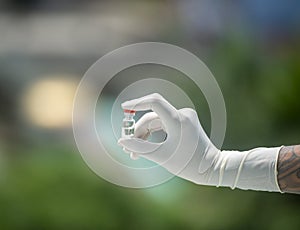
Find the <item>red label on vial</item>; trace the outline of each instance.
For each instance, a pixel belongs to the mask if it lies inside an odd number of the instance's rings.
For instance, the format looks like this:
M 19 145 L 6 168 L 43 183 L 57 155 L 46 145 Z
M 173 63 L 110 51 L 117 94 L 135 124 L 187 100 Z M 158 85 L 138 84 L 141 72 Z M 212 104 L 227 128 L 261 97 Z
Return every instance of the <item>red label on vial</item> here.
M 137 111 L 133 110 L 130 110 L 124 109 L 124 113 L 135 113 Z

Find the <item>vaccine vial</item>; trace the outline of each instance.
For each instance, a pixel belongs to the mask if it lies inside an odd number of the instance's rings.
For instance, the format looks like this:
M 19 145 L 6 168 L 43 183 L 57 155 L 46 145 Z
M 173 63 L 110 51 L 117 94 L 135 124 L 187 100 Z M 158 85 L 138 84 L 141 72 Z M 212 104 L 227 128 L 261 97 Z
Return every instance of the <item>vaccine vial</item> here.
M 122 137 L 125 138 L 130 138 L 134 136 L 135 122 L 135 120 L 133 118 L 135 114 L 135 111 L 133 110 L 126 110 L 125 108 L 124 112 L 124 116 L 122 128 Z

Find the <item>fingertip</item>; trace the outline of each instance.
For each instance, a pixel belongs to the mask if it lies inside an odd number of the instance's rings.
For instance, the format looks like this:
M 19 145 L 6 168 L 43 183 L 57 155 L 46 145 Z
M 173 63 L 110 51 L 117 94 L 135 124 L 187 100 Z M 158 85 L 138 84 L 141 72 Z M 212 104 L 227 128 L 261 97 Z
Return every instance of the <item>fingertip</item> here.
M 118 143 L 119 145 L 123 145 L 129 138 L 126 138 L 122 137 L 118 139 Z
M 130 153 L 130 158 L 133 160 L 138 160 L 139 159 L 139 155 L 135 153 Z
M 134 107 L 135 109 L 135 104 L 137 103 L 134 103 L 134 100 L 129 100 L 131 101 L 126 101 L 121 104 L 122 109 L 135 110 Z
M 128 154 L 131 154 L 131 151 L 130 151 L 124 147 L 123 146 L 123 151 Z
M 125 103 L 124 101 L 121 105 L 122 108 L 125 109 L 127 104 L 127 100 Z
M 118 145 L 121 146 L 122 146 L 121 141 L 120 143 L 120 138 L 117 142 Z

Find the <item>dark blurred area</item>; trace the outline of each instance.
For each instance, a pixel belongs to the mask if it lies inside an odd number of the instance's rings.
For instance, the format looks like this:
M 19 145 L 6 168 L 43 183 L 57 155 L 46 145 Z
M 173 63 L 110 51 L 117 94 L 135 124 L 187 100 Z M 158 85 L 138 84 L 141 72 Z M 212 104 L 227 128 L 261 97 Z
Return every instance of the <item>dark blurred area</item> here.
M 227 109 L 228 121 L 226 137 L 223 149 L 245 150 L 259 146 L 275 146 L 300 144 L 300 103 L 299 99 L 300 83 L 300 1 L 242 0 L 218 1 L 214 0 L 158 1 L 135 0 L 122 1 L 69 0 L 0 0 L 0 229 L 265 229 L 300 229 L 299 209 L 300 197 L 296 195 L 234 190 L 195 185 L 177 178 L 157 187 L 141 190 L 123 188 L 109 183 L 93 174 L 83 162 L 73 139 L 71 122 L 73 99 L 77 85 L 87 69 L 99 58 L 108 52 L 125 45 L 138 42 L 151 41 L 167 42 L 187 49 L 204 61 L 213 73 L 223 92 Z M 117 85 L 105 91 L 107 99 L 113 97 L 117 91 Z M 193 100 L 200 115 L 203 103 L 194 96 Z M 204 115 L 203 126 L 209 127 L 209 115 Z M 192 87 L 188 96 L 199 95 Z

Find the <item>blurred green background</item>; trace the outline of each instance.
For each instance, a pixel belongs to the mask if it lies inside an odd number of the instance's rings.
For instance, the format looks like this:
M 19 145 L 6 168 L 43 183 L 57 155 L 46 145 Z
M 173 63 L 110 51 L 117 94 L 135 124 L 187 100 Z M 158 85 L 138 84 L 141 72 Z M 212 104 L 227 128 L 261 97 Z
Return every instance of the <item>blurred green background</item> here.
M 296 195 L 234 190 L 200 186 L 175 178 L 164 184 L 153 188 L 140 190 L 124 188 L 108 183 L 91 172 L 82 160 L 74 142 L 71 126 L 72 101 L 76 87 L 84 73 L 99 57 L 121 46 L 137 42 L 152 41 L 166 42 L 183 47 L 195 54 L 205 62 L 213 73 L 221 88 L 226 102 L 228 119 L 226 138 L 222 149 L 233 149 L 244 150 L 259 146 L 274 146 L 299 144 L 300 114 L 299 90 L 300 86 L 300 1 L 245 0 L 237 1 L 196 0 L 176 1 L 150 1 L 42 0 L 0 0 L 0 229 L 284 229 L 300 229 L 299 211 L 300 197 Z M 106 92 L 106 98 L 113 98 L 118 90 L 113 84 Z M 193 97 L 199 114 L 206 105 L 200 97 L 198 102 Z M 200 117 L 205 128 L 209 129 L 209 116 L 204 112 L 204 117 Z M 189 93 L 191 97 L 198 94 L 191 86 Z

